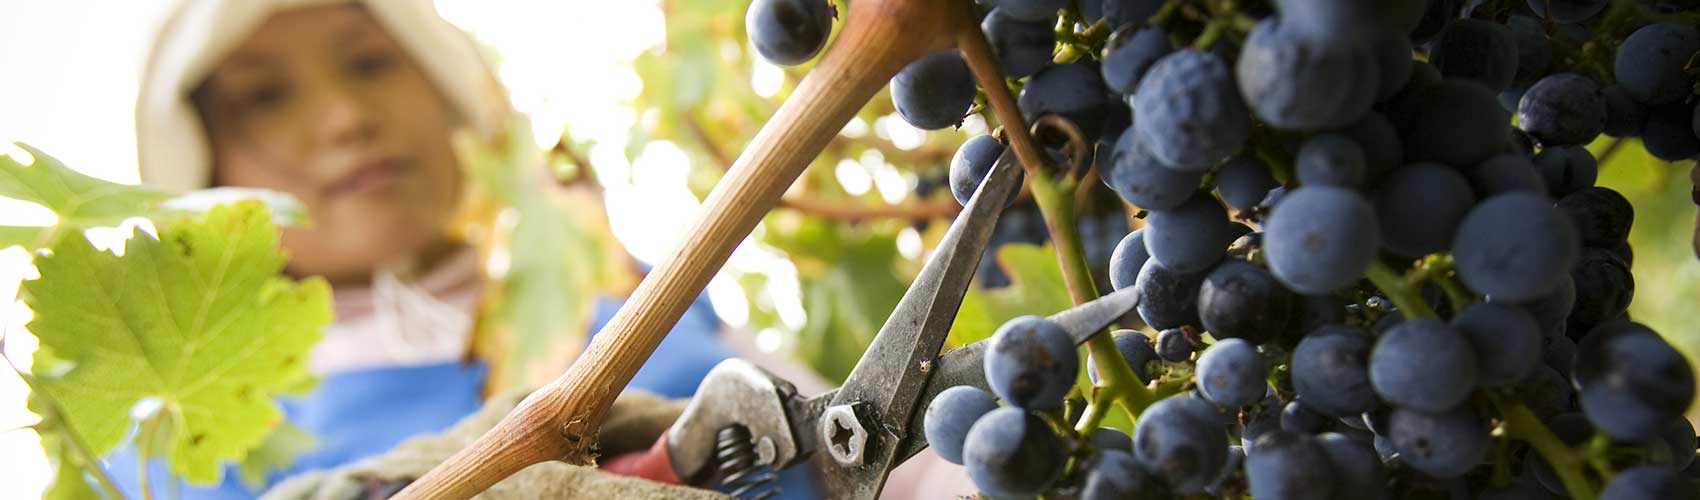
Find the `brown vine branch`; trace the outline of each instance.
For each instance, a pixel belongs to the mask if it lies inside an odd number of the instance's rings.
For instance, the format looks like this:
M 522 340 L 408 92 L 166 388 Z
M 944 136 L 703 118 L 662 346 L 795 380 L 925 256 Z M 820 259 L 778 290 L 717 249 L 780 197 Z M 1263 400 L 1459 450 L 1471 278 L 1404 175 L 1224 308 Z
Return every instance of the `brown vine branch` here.
M 613 401 L 673 325 L 741 242 L 817 155 L 900 67 L 924 54 L 954 45 L 958 33 L 946 27 L 972 26 L 970 4 L 965 0 L 865 0 L 854 3 L 834 44 L 759 133 L 709 195 L 682 244 L 644 278 L 628 300 L 565 373 L 524 400 L 495 427 L 400 492 L 397 499 L 467 498 L 526 467 L 554 459 L 582 465 L 593 461 L 597 433 Z

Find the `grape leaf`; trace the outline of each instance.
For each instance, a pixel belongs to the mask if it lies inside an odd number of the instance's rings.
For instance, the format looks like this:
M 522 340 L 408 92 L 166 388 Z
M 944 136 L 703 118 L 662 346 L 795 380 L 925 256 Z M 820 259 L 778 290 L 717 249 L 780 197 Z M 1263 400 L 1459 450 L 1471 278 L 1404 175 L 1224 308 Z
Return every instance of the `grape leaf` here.
M 496 222 L 485 226 L 489 234 L 471 239 L 493 247 L 481 250 L 507 256 L 508 267 L 493 274 L 472 340 L 472 352 L 492 366 L 484 388 L 491 393 L 519 386 L 536 386 L 552 380 L 568 367 L 582 349 L 597 296 L 627 294 L 637 281 L 637 271 L 612 233 L 599 195 L 581 188 L 565 188 L 540 177 L 539 161 L 543 157 L 524 118 L 514 120 L 502 137 L 507 140 L 486 142 L 464 135 L 456 138 L 456 150 L 476 188 L 467 203 L 476 219 Z
M 139 217 L 161 220 L 203 213 L 214 204 L 244 199 L 258 199 L 265 202 L 277 224 L 291 224 L 304 219 L 304 211 L 294 199 L 280 193 L 255 189 L 217 188 L 192 192 L 177 196 L 140 186 L 112 182 L 81 174 L 36 148 L 17 142 L 15 147 L 27 154 L 0 154 L 0 196 L 38 204 L 52 211 L 58 219 L 54 226 L 0 226 L 0 248 L 17 245 L 32 249 L 53 247 L 63 235 L 74 234 L 90 227 L 116 226 L 125 219 Z M 5 144 L 0 144 L 0 153 L 6 153 Z
M 304 430 L 285 421 L 268 433 L 259 446 L 250 451 L 240 464 L 238 468 L 241 480 L 251 489 L 258 490 L 265 485 L 265 475 L 268 471 L 285 467 L 292 463 L 295 456 L 316 446 L 317 442 L 315 438 Z
M 990 337 L 997 327 L 1018 316 L 1029 315 L 1047 316 L 1073 307 L 1054 249 L 1049 244 L 1042 246 L 1013 243 L 996 247 L 996 260 L 1010 278 L 1010 286 L 996 289 L 985 289 L 975 285 L 968 290 L 948 337 L 949 345 L 962 345 Z
M 303 386 L 307 353 L 331 318 L 328 284 L 316 278 L 295 282 L 279 276 L 284 263 L 275 229 L 261 203 L 246 202 L 212 208 L 202 218 L 164 225 L 158 241 L 138 230 L 127 243 L 123 257 L 97 250 L 82 238 L 63 238 L 35 262 L 40 278 L 24 282 L 19 289 L 35 316 L 27 326 L 51 357 L 71 366 L 61 374 L 38 374 L 41 388 L 56 400 L 68 424 L 80 434 L 93 453 L 103 454 L 121 441 L 132 424 L 129 411 L 142 398 L 158 398 L 170 418 L 167 460 L 173 472 L 194 483 L 218 482 L 222 460 L 242 460 L 283 418 L 271 396 Z

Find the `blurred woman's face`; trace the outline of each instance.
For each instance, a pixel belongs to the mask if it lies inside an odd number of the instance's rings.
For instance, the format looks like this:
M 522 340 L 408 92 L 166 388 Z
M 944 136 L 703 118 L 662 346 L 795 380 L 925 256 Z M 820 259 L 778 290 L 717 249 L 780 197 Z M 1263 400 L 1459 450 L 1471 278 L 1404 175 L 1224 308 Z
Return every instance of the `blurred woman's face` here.
M 364 9 L 346 4 L 283 11 L 270 18 L 215 68 L 195 98 L 207 123 L 214 154 L 214 181 L 217 185 L 266 188 L 291 193 L 304 204 L 311 220 L 308 226 L 285 228 L 282 238 L 292 274 L 324 276 L 333 283 L 361 283 L 368 279 L 373 269 L 387 262 L 432 251 L 444 241 L 444 225 L 456 206 L 462 180 L 449 138 L 458 121 L 441 94 L 414 60 Z

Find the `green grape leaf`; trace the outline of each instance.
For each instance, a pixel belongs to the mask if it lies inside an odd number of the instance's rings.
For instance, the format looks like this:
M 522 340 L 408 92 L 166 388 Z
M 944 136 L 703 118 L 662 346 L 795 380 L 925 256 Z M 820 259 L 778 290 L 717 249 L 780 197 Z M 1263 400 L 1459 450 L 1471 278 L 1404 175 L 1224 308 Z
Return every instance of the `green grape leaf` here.
M 1049 244 L 1042 246 L 1027 244 L 1005 244 L 996 249 L 996 259 L 1010 279 L 1010 286 L 989 290 L 974 286 L 968 290 L 948 338 L 950 345 L 963 345 L 990 337 L 997 327 L 1018 316 L 1031 315 L 1047 316 L 1073 307 L 1054 249 Z
M 0 226 L 0 248 L 17 245 L 32 249 L 53 247 L 65 234 L 74 234 L 91 227 L 115 226 L 127 218 L 138 217 L 161 220 L 206 212 L 211 206 L 243 199 L 256 199 L 265 202 L 277 224 L 293 224 L 305 219 L 304 211 L 295 199 L 280 193 L 256 189 L 217 188 L 192 192 L 177 196 L 140 186 L 110 182 L 77 172 L 46 153 L 22 143 L 14 143 L 15 147 L 27 154 L 0 154 L 0 196 L 41 205 L 54 213 L 58 221 L 52 226 Z
M 305 370 L 307 353 L 331 318 L 328 284 L 316 277 L 298 283 L 280 276 L 285 260 L 278 248 L 278 233 L 261 203 L 246 202 L 212 208 L 202 218 L 166 224 L 157 240 L 138 230 L 127 242 L 122 257 L 96 249 L 81 238 L 63 238 L 35 262 L 40 278 L 24 282 L 19 289 L 35 316 L 26 327 L 40 339 L 42 348 L 71 367 L 61 374 L 37 375 L 40 387 L 56 401 L 67 424 L 81 436 L 93 453 L 103 454 L 123 440 L 132 422 L 129 412 L 143 398 L 157 398 L 169 418 L 167 460 L 173 472 L 194 483 L 208 483 L 220 480 L 220 460 L 242 460 L 284 418 L 271 397 L 285 389 L 298 389 L 309 376 Z

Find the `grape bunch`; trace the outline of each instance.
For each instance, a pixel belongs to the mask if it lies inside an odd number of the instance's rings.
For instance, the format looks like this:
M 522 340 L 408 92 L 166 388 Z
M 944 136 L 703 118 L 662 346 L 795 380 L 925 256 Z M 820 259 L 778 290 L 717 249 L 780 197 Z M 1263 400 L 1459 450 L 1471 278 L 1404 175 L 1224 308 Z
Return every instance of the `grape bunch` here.
M 1600 162 L 1586 146 L 1600 136 L 1638 139 L 1651 155 L 1671 162 L 1700 155 L 1694 61 L 1700 48 L 1694 5 L 1676 1 L 1533 0 L 1356 2 L 1347 0 L 1058 2 L 1001 0 L 986 11 L 981 25 L 1007 73 L 1021 87 L 1018 103 L 1025 118 L 1060 115 L 1096 141 L 1096 175 L 1128 205 L 1143 211 L 1143 223 L 1110 251 L 1107 277 L 1115 289 L 1138 288 L 1138 315 L 1149 332 L 1117 330 L 1113 343 L 1154 400 L 1119 403 L 1135 416 L 1129 430 L 1082 425 L 1081 409 L 1106 386 L 1093 359 L 1094 390 L 1068 392 L 1080 363 L 1064 337 L 1037 318 L 1018 318 L 995 332 L 985 366 L 992 392 L 955 387 L 929 405 L 926 438 L 946 458 L 964 465 L 984 494 L 992 498 L 1521 499 L 1700 499 L 1695 430 L 1683 416 L 1697 392 L 1693 367 L 1662 336 L 1630 318 L 1633 207 L 1622 195 L 1595 184 Z M 933 129 L 957 125 L 976 99 L 960 52 L 947 51 L 912 64 L 892 80 L 894 105 L 911 125 Z M 949 186 L 965 201 L 1003 146 L 988 135 L 969 139 L 952 164 Z
M 1119 240 L 1094 227 L 1092 258 L 1114 289 L 1136 288 L 1138 324 L 1109 334 L 1117 355 L 1082 359 L 1061 329 L 1039 317 L 1017 317 L 994 332 L 984 365 L 990 392 L 966 386 L 947 389 L 928 405 L 924 437 L 945 458 L 961 465 L 989 498 L 1478 499 L 1700 500 L 1696 431 L 1683 415 L 1696 399 L 1695 368 L 1658 333 L 1630 318 L 1633 206 L 1620 193 L 1595 184 L 1601 161 L 1588 146 L 1604 134 L 1670 162 L 1700 156 L 1700 0 L 980 0 L 981 27 L 1028 120 L 1059 116 L 1093 142 L 1092 173 L 1143 221 Z M 962 52 L 952 48 L 918 59 L 890 80 L 897 114 L 917 128 L 958 126 L 981 98 Z M 952 161 L 947 184 L 958 200 L 967 200 L 1005 146 L 1002 135 L 970 138 Z M 1001 221 L 1040 241 L 1041 214 L 1019 203 Z M 1101 425 L 1106 404 L 1121 408 L 1134 422 L 1124 430 Z M 1037 137 L 1055 164 L 1065 163 L 1064 145 Z M 1094 387 L 1072 387 L 1083 366 Z

